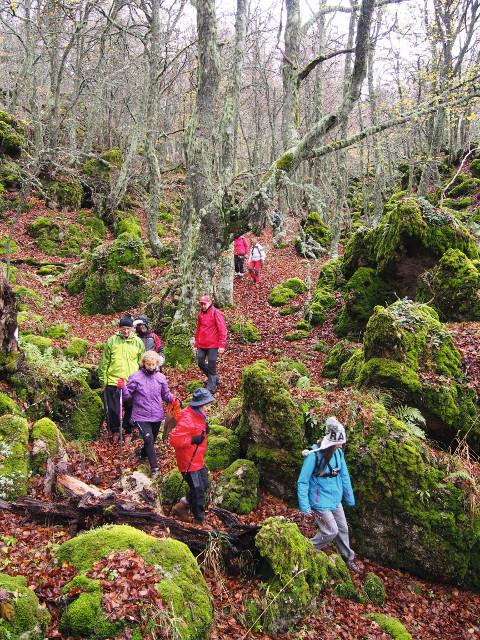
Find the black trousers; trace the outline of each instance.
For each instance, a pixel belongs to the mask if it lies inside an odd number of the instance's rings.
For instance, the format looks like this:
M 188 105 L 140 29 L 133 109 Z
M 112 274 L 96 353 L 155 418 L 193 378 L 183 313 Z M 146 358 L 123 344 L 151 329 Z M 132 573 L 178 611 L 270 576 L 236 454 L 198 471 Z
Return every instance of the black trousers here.
M 118 433 L 120 429 L 120 389 L 112 385 L 105 386 L 103 397 L 108 430 L 112 433 Z M 132 430 L 131 418 L 132 408 L 132 401 L 123 399 L 123 431 L 127 434 L 131 434 Z
M 142 448 L 141 455 L 142 458 L 147 457 L 149 461 L 152 470 L 158 468 L 158 463 L 155 448 L 155 443 L 161 426 L 161 422 L 135 422 L 134 424 L 138 429 L 142 437 L 144 443 Z
M 205 349 L 197 348 L 197 362 L 199 367 L 207 376 L 207 389 L 214 395 L 218 383 L 217 370 L 218 349 L 216 348 Z
M 201 522 L 203 522 L 205 515 L 205 508 L 206 494 L 209 485 L 207 469 L 205 467 L 197 471 L 189 472 L 185 474 L 185 480 L 189 487 L 187 498 L 191 510 L 195 518 Z
M 244 272 L 244 264 L 245 256 L 243 255 L 234 255 L 234 259 L 235 273 L 238 274 L 243 274 Z

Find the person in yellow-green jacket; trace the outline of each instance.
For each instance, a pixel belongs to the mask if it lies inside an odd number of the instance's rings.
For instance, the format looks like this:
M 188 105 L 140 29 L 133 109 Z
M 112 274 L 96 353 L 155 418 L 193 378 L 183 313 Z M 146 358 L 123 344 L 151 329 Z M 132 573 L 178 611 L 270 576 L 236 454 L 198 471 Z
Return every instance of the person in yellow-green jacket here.
M 119 320 L 119 332 L 107 339 L 98 372 L 100 381 L 104 388 L 104 403 L 108 429 L 116 443 L 119 439 L 120 421 L 120 402 L 121 388 L 117 387 L 119 379 L 127 380 L 130 375 L 139 369 L 139 364 L 145 348 L 143 342 L 133 331 L 133 318 L 129 315 L 125 315 Z M 123 402 L 123 427 L 125 431 L 125 442 L 127 445 L 131 438 L 132 425 L 130 420 L 132 409 L 132 402 L 127 400 Z

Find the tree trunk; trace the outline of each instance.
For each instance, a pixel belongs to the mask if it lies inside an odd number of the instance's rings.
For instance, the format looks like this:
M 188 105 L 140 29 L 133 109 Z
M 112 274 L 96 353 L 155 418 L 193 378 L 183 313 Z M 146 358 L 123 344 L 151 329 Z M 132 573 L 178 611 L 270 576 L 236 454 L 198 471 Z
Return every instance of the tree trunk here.
M 3 262 L 0 265 L 0 362 L 1 366 L 5 365 L 9 354 L 18 350 L 18 345 L 15 333 L 17 328 L 17 307 L 14 293 L 5 276 Z

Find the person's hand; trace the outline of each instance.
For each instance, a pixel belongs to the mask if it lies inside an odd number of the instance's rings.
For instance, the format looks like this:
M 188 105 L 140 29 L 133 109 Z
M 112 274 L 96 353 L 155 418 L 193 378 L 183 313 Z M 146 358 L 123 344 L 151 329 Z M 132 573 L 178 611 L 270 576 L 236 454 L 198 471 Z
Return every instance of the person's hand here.
M 116 386 L 121 389 L 125 388 L 126 384 L 125 380 L 123 378 L 119 378 L 117 381 Z
M 225 353 L 225 348 L 219 348 L 218 351 L 219 354 L 222 355 Z
M 194 436 L 191 439 L 191 444 L 199 445 L 204 441 L 205 437 L 205 433 L 202 432 L 200 435 Z

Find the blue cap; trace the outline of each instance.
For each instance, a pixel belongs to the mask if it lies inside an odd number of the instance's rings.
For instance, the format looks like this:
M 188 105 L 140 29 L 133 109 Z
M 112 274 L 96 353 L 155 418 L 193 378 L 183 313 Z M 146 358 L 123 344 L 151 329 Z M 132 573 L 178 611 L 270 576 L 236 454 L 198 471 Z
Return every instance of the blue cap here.
M 215 398 L 209 390 L 205 388 L 198 388 L 193 391 L 192 396 L 192 400 L 189 402 L 189 406 L 195 407 L 202 406 L 211 402 L 215 402 Z

